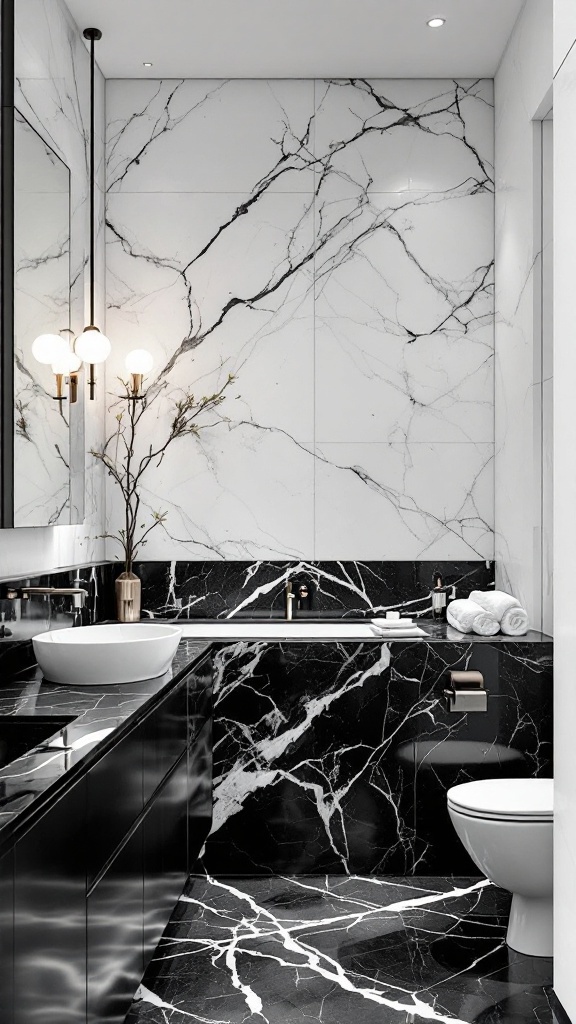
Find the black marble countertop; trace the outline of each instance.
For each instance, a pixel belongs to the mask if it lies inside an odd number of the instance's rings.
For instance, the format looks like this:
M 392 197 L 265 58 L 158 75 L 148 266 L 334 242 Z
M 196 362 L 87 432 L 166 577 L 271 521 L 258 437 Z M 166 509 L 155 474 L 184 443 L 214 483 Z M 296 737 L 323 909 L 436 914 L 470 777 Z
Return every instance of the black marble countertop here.
M 499 633 L 493 636 L 480 636 L 473 633 L 465 634 L 456 629 L 445 622 L 427 619 L 418 619 L 417 623 L 430 635 L 426 638 L 420 638 L 421 641 L 428 640 L 435 640 L 447 642 L 460 641 L 486 643 L 552 643 L 552 637 L 536 630 L 529 630 L 526 634 L 519 636 L 512 636 Z
M 552 643 L 553 637 L 533 629 L 520 636 L 512 636 L 499 633 L 493 636 L 480 636 L 473 633 L 465 634 L 454 628 L 444 621 L 415 616 L 412 623 L 423 629 L 427 635 L 423 637 L 388 638 L 391 643 L 426 643 L 431 641 L 477 643 Z M 226 622 L 230 629 L 229 636 L 216 638 L 207 636 L 206 642 L 219 644 L 236 639 L 233 626 L 236 621 L 245 628 L 248 621 L 280 621 L 279 617 L 272 617 L 269 612 L 257 615 L 210 618 L 189 616 L 177 618 L 143 619 L 142 623 L 148 622 L 153 623 L 160 621 L 184 627 L 188 625 L 200 626 L 204 623 L 211 624 Z M 287 629 L 299 622 L 358 622 L 370 622 L 370 616 L 338 616 L 314 613 L 294 618 L 291 623 L 287 623 Z M 290 642 L 312 643 L 323 641 L 305 637 L 294 637 Z M 286 638 L 261 638 L 255 634 L 255 638 L 269 643 L 284 643 Z M 376 635 L 372 638 L 366 637 L 358 638 L 365 642 L 380 642 L 384 635 Z M 353 638 L 344 638 L 340 641 L 331 636 L 326 642 L 354 642 Z
M 81 687 L 64 686 L 46 682 L 37 666 L 23 670 L 0 685 L 0 716 L 32 718 L 38 724 L 45 718 L 54 718 L 56 729 L 45 742 L 0 769 L 0 846 L 13 841 L 15 837 L 46 804 L 59 796 L 83 769 L 117 741 L 119 732 L 136 721 L 151 708 L 155 699 L 177 682 L 205 653 L 209 645 L 206 641 L 185 639 L 180 643 L 170 669 L 163 676 L 137 683 Z

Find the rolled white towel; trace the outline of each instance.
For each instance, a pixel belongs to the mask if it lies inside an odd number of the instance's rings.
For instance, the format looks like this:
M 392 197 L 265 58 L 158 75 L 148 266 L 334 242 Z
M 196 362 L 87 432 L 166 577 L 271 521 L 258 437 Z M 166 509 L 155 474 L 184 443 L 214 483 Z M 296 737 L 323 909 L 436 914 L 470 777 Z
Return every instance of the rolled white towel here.
M 482 636 L 492 636 L 499 632 L 500 627 L 498 622 L 479 605 L 468 599 L 459 599 L 449 603 L 447 610 L 447 617 L 449 624 L 463 633 L 475 633 Z
M 487 592 L 473 591 L 470 595 L 470 599 L 485 610 L 495 619 L 500 622 L 507 611 L 514 607 L 520 607 L 520 603 L 517 599 L 506 593 L 501 591 L 491 591 Z
M 518 605 L 510 608 L 504 613 L 500 623 L 500 628 L 503 633 L 510 636 L 518 636 L 525 635 L 529 629 L 529 619 L 525 609 Z

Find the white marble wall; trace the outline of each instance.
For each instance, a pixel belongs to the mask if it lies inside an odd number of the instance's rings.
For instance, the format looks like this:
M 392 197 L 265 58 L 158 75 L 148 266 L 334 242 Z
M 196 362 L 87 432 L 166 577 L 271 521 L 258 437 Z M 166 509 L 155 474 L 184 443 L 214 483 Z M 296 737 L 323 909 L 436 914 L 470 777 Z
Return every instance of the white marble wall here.
M 542 448 L 542 417 L 543 370 L 540 323 L 542 271 L 541 250 L 539 126 L 533 120 L 545 115 L 552 83 L 552 0 L 528 0 L 516 25 L 495 80 L 496 140 L 496 319 L 495 409 L 496 435 L 495 542 L 497 585 L 513 593 L 526 607 L 536 628 L 544 622 L 549 625 L 550 616 L 541 596 L 551 594 L 551 580 L 543 580 L 543 548 L 542 525 L 542 460 L 547 458 Z
M 72 329 L 79 332 L 84 325 L 87 294 L 86 262 L 88 238 L 88 176 L 87 147 L 89 124 L 89 56 L 79 32 L 62 0 L 18 0 L 16 15 L 16 106 L 70 168 L 72 197 Z M 53 463 L 55 439 L 67 445 L 67 430 L 62 434 L 49 389 L 52 381 L 42 379 L 42 369 L 27 349 L 19 351 L 18 388 L 26 390 L 31 433 L 38 441 L 18 448 L 15 470 L 28 513 L 16 520 L 30 525 L 36 522 L 70 522 L 70 510 L 65 508 L 61 518 L 54 514 L 65 485 Z M 94 469 L 93 460 L 86 454 L 85 521 L 79 525 L 0 531 L 0 575 L 43 570 L 103 556 L 103 544 L 97 537 L 103 531 L 104 483 L 102 473 Z M 80 438 L 83 451 L 102 438 L 104 429 L 104 390 L 102 386 L 98 402 L 86 406 L 85 438 Z M 103 164 L 104 80 L 97 72 L 97 155 L 100 179 L 100 214 L 103 221 L 104 168 Z M 97 308 L 103 325 L 105 313 L 103 298 L 103 243 L 100 231 Z
M 171 397 L 190 386 L 206 394 L 233 372 L 237 379 L 209 432 L 178 442 L 148 479 L 145 497 L 150 509 L 169 511 L 167 524 L 152 535 L 145 558 L 293 558 L 342 559 L 492 558 L 493 552 L 493 107 L 490 81 L 107 81 L 107 272 L 108 328 L 115 345 L 106 380 L 112 395 L 128 349 L 145 346 L 156 356 L 155 381 L 168 387 L 146 412 L 142 445 L 165 429 Z M 116 523 L 119 511 L 111 499 L 110 517 Z
M 576 962 L 576 804 L 574 739 L 576 727 L 576 672 L 574 664 L 576 645 L 576 543 L 575 539 L 576 479 L 575 462 L 576 440 L 576 405 L 574 399 L 574 382 L 576 378 L 576 348 L 574 344 L 574 283 L 576 279 L 576 208 L 574 204 L 574 169 L 576 158 L 576 23 L 572 0 L 554 0 L 555 48 L 557 72 L 554 83 L 554 362 L 554 426 L 555 514 L 554 544 L 556 553 L 554 578 L 555 626 L 555 973 L 554 988 L 571 1020 L 576 1021 L 576 989 L 574 985 L 574 966 Z

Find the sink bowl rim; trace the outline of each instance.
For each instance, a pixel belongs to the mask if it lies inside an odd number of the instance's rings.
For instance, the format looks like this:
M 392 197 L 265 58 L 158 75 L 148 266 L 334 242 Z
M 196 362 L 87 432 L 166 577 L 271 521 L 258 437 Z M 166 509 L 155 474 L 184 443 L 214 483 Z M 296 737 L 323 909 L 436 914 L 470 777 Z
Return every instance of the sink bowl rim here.
M 182 636 L 182 627 L 164 623 L 155 623 L 150 626 L 146 623 L 111 623 L 77 627 L 67 627 L 63 629 L 46 631 L 35 635 L 32 639 L 34 643 L 65 646 L 72 645 L 94 644 L 103 647 L 108 647 L 115 644 L 122 646 L 134 644 L 147 644 Z

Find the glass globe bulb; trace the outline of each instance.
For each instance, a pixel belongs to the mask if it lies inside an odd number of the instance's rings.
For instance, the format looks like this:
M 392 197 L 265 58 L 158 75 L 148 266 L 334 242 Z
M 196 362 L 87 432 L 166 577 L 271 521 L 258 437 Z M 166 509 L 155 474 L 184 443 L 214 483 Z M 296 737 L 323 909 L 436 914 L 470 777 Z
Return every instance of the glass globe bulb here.
M 108 338 L 100 332 L 98 328 L 94 326 L 88 326 L 84 330 L 76 339 L 74 347 L 75 354 L 84 362 L 92 364 L 98 364 L 104 362 L 111 352 L 111 344 Z
M 82 361 L 70 348 L 51 364 L 53 374 L 59 374 L 66 375 L 77 372 L 80 368 L 82 364 Z
M 39 363 L 48 365 L 62 358 L 68 349 L 68 342 L 59 335 L 53 334 L 42 334 L 35 339 L 32 344 L 32 355 Z
M 132 374 L 139 374 L 144 375 L 150 372 L 154 364 L 153 356 L 146 349 L 137 349 L 128 353 L 125 360 L 125 364 L 128 371 Z

